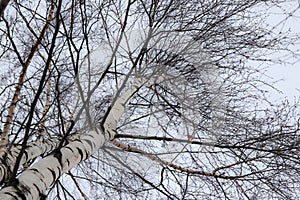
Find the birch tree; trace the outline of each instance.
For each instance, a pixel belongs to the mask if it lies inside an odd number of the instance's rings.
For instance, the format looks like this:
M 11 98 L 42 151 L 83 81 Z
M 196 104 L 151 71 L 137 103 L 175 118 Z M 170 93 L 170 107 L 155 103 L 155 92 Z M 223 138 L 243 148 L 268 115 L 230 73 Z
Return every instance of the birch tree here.
M 272 60 L 272 53 L 298 56 L 290 50 L 291 44 L 299 41 L 297 36 L 279 29 L 296 13 L 297 9 L 287 11 L 286 7 L 290 2 L 277 0 L 235 0 L 229 1 L 203 0 L 127 0 L 67 1 L 0 1 L 0 28 L 1 100 L 0 199 L 201 199 L 299 199 L 299 111 L 296 104 L 285 101 L 280 104 L 273 103 L 266 90 L 276 90 L 271 83 L 263 82 L 264 72 L 258 65 L 283 62 L 282 57 Z M 275 8 L 280 10 L 283 19 L 273 26 L 266 22 Z

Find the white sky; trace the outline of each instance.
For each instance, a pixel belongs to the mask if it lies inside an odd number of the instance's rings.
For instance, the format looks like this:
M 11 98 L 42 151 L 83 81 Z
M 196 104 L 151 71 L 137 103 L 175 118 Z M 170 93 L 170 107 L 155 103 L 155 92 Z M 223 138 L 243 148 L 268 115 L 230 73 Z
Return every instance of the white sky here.
M 272 65 L 269 69 L 266 74 L 274 78 L 274 80 L 281 80 L 273 85 L 283 92 L 281 98 L 286 97 L 290 100 L 294 100 L 296 97 L 300 97 L 300 42 L 295 41 L 293 48 L 299 55 L 296 57 L 289 57 L 285 60 L 291 63 L 284 65 L 280 64 Z M 297 0 L 295 0 L 294 3 L 287 3 L 287 11 L 291 12 L 296 10 L 292 17 L 289 17 L 287 22 L 281 24 L 278 28 L 284 31 L 290 30 L 292 34 L 298 34 L 300 37 L 300 7 Z M 270 22 L 272 24 L 278 24 L 284 18 L 279 16 L 277 17 L 271 17 Z M 274 98 L 278 99 L 278 93 L 274 93 Z

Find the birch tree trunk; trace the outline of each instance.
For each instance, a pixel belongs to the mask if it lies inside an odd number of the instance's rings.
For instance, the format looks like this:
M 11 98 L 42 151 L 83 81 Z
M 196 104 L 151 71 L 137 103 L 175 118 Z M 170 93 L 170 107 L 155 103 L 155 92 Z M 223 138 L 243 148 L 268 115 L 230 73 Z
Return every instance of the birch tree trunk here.
M 26 199 L 31 200 L 40 199 L 55 181 L 62 175 L 84 160 L 90 157 L 94 153 L 102 147 L 105 142 L 111 140 L 115 137 L 117 124 L 123 113 L 128 102 L 139 89 L 141 87 L 146 84 L 151 84 L 153 83 L 141 78 L 137 78 L 129 88 L 119 96 L 118 95 L 107 116 L 103 125 L 104 129 L 100 129 L 100 128 L 81 133 L 76 134 L 80 136 L 73 136 L 73 141 L 66 145 L 58 149 L 55 148 L 59 146 L 58 141 L 54 141 L 47 145 L 47 141 L 40 146 L 35 146 L 40 144 L 38 143 L 32 145 L 24 155 L 21 164 L 44 153 L 48 153 L 54 150 L 51 154 L 46 156 L 21 173 L 16 180 L 17 184 L 13 186 L 4 187 L 0 192 L 0 199 L 5 199 L 9 200 L 18 199 Z M 8 163 L 3 163 L 7 168 L 0 167 L 1 173 L 4 179 L 7 172 L 8 172 L 9 167 L 12 167 L 18 152 L 16 152 L 9 161 Z
M 86 159 L 96 151 L 109 139 L 107 134 L 105 134 L 101 129 L 97 129 L 86 133 L 85 133 L 75 141 L 72 142 L 58 150 L 47 156 L 38 161 L 32 166 L 24 171 L 18 176 L 16 185 L 3 188 L 0 192 L 0 198 L 9 200 L 18 199 L 26 199 L 31 200 L 40 199 L 50 187 L 59 177 L 76 165 L 82 161 Z
M 58 147 L 60 141 L 57 137 L 52 139 L 44 140 L 43 139 L 39 139 L 36 141 L 30 143 L 26 149 L 24 154 L 21 159 L 20 164 L 22 165 L 27 163 L 31 160 L 48 153 L 53 151 L 54 150 Z M 16 159 L 19 154 L 22 147 L 20 145 L 16 146 L 13 146 L 10 151 L 9 153 L 2 151 L 0 156 L 2 159 L 1 158 L 0 173 L 0 183 L 2 183 L 6 181 L 10 178 L 10 173 L 12 172 Z
M 66 1 L 58 0 L 16 1 L 0 0 L 0 127 L 2 131 L 0 139 L 0 200 L 21 199 L 157 199 L 299 199 L 300 172 L 299 161 L 300 144 L 299 102 L 291 103 L 287 101 L 277 104 L 267 96 L 267 89 L 273 89 L 273 84 L 263 80 L 265 71 L 259 67 L 274 61 L 281 64 L 286 57 L 291 63 L 299 58 L 290 48 L 300 40 L 300 36 L 292 32 L 293 27 L 285 28 L 293 17 L 299 15 L 299 9 L 294 7 L 295 1 L 271 0 L 234 0 L 228 1 L 202 0 L 124 0 Z M 281 13 L 283 17 L 272 24 L 275 13 Z

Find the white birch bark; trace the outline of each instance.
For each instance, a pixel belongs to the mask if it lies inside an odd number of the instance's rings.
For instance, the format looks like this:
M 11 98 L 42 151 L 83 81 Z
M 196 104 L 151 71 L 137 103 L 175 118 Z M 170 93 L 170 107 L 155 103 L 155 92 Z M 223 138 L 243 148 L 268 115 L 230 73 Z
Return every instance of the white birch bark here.
M 0 199 L 10 200 L 23 199 L 33 200 L 38 199 L 51 187 L 60 176 L 90 156 L 102 147 L 105 142 L 114 138 L 116 128 L 119 120 L 122 115 L 129 100 L 138 90 L 141 86 L 147 82 L 147 81 L 141 79 L 137 79 L 123 94 L 118 97 L 106 119 L 104 126 L 104 131 L 100 129 L 93 130 L 83 134 L 75 140 L 54 153 L 42 159 L 21 173 L 17 179 L 17 184 L 13 186 L 4 187 L 0 192 Z
M 48 152 L 50 152 L 54 150 L 58 145 L 59 141 L 56 137 L 52 139 L 44 140 L 39 139 L 35 141 L 30 143 L 26 149 L 21 159 L 20 164 L 23 165 L 29 161 Z M 21 149 L 21 145 L 17 145 L 19 146 L 13 146 L 9 152 L 2 151 L 0 154 L 0 183 L 1 183 L 5 182 L 9 177 L 10 179 L 10 172 L 12 171 L 18 155 Z
M 94 130 L 82 135 L 78 140 L 72 142 L 58 150 L 54 153 L 42 159 L 26 170 L 22 172 L 18 178 L 17 177 L 18 182 L 16 186 L 11 186 L 3 188 L 0 192 L 0 199 L 12 200 L 15 199 L 25 199 L 32 200 L 39 199 L 62 174 L 68 171 L 77 164 L 86 159 L 102 146 L 107 139 L 103 131 L 99 130 Z
M 106 119 L 103 125 L 105 130 L 110 134 L 113 136 L 114 136 L 116 132 L 115 131 L 117 127 L 117 124 L 120 118 L 124 112 L 126 105 L 131 97 L 136 93 L 141 86 L 145 84 L 146 81 L 141 78 L 136 78 L 135 82 L 132 85 L 129 89 L 124 92 L 121 96 L 117 98 L 112 107 L 109 114 Z M 113 139 L 113 138 L 114 137 L 110 138 Z

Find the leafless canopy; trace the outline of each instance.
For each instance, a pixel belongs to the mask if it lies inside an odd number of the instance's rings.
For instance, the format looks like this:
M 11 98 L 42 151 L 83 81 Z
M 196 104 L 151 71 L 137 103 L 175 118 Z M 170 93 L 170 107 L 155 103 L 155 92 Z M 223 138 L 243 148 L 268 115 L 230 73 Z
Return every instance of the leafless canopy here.
M 277 29 L 292 16 L 297 9 L 284 13 L 290 1 L 272 0 L 101 0 L 90 1 L 78 0 L 66 1 L 56 0 L 25 1 L 15 0 L 3 8 L 0 0 L 0 10 L 3 14 L 0 23 L 0 52 L 1 80 L 0 84 L 1 138 L 1 166 L 7 164 L 6 159 L 10 156 L 17 157 L 9 173 L 2 178 L 1 187 L 17 184 L 18 176 L 34 163 L 54 153 L 60 148 L 96 127 L 105 129 L 103 124 L 112 107 L 136 80 L 144 81 L 127 103 L 113 139 L 109 141 L 96 153 L 59 178 L 45 194 L 51 199 L 234 199 L 299 199 L 300 167 L 299 113 L 296 106 L 286 101 L 279 105 L 272 103 L 265 90 L 274 88 L 264 81 L 264 71 L 257 66 L 261 63 L 271 63 L 272 52 L 293 54 L 289 50 L 291 43 L 300 40 L 287 32 L 281 32 Z M 52 149 L 22 163 L 22 158 L 37 141 L 40 146 L 48 142 L 55 143 Z M 272 9 L 280 9 L 282 20 L 272 27 L 267 24 Z M 16 148 L 18 153 L 12 154 Z

